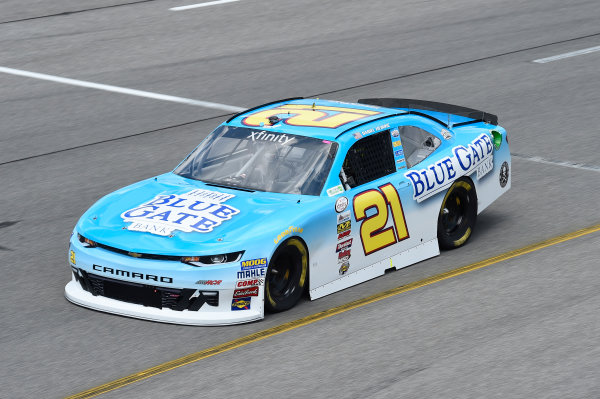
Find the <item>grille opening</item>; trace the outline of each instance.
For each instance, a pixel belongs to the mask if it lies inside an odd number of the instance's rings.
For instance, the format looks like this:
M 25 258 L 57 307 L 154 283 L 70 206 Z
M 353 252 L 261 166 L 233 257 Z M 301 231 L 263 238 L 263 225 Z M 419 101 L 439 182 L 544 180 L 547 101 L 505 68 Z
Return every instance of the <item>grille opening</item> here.
M 209 306 L 218 306 L 219 302 L 219 291 L 201 291 L 194 289 L 183 289 L 159 287 L 145 284 L 129 282 L 112 279 L 86 272 L 80 268 L 77 271 L 73 270 L 74 276 L 84 290 L 89 292 L 95 296 L 101 296 L 125 302 L 161 309 L 166 308 L 178 311 L 188 310 L 191 311 L 197 311 L 205 304 Z

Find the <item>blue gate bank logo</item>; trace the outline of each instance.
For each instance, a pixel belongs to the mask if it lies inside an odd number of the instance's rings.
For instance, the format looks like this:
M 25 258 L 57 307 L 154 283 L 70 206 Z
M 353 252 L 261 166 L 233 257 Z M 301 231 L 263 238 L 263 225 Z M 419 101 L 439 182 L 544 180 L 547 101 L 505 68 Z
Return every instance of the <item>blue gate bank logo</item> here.
M 413 198 L 419 202 L 434 195 L 442 190 L 458 178 L 469 174 L 476 169 L 493 156 L 493 145 L 490 137 L 486 134 L 482 134 L 466 146 L 461 145 L 453 148 L 451 157 L 446 157 L 428 166 L 427 168 L 418 170 L 412 170 L 404 174 L 410 181 L 413 188 Z M 478 175 L 483 176 L 485 171 Z
M 121 213 L 122 220 L 133 223 L 127 227 L 128 230 L 146 232 L 163 236 L 171 235 L 174 230 L 186 232 L 195 232 L 206 233 L 210 232 L 224 221 L 228 220 L 240 212 L 237 208 L 222 204 L 236 195 L 201 189 L 197 189 L 183 194 L 173 194 L 159 195 L 144 204 Z

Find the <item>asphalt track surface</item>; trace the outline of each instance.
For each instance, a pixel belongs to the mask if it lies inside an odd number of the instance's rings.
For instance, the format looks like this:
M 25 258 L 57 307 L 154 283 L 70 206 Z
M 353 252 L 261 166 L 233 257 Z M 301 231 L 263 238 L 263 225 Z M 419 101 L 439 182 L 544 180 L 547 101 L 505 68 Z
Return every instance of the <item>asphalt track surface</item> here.
M 600 51 L 538 65 L 531 61 L 600 45 L 600 8 L 596 0 L 578 1 L 338 1 L 247 0 L 176 12 L 168 8 L 195 3 L 178 0 L 57 2 L 8 0 L 0 3 L 0 67 L 15 69 L 239 107 L 249 107 L 280 98 L 305 95 L 350 102 L 363 97 L 408 97 L 455 103 L 495 112 L 508 132 L 513 157 L 513 189 L 480 215 L 475 233 L 465 247 L 312 302 L 305 300 L 292 310 L 252 324 L 218 328 L 173 326 L 104 314 L 68 304 L 62 293 L 70 277 L 66 259 L 68 237 L 79 216 L 97 199 L 116 188 L 172 169 L 194 146 L 223 120 L 226 111 L 64 84 L 0 72 L 0 306 L 1 398 L 65 397 L 232 340 L 570 232 L 600 223 L 600 139 Z M 378 301 L 109 391 L 101 397 L 296 397 L 583 398 L 600 398 L 600 231 L 591 233 Z

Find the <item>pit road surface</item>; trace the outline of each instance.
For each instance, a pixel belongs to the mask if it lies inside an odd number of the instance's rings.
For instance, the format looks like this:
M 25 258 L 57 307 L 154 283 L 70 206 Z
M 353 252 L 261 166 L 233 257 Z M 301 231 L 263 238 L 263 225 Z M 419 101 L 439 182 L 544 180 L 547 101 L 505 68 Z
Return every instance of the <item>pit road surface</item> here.
M 513 157 L 513 189 L 480 215 L 475 233 L 465 247 L 313 302 L 305 300 L 294 309 L 253 324 L 214 328 L 174 326 L 120 317 L 78 307 L 65 301 L 62 290 L 70 277 L 66 254 L 69 235 L 79 216 L 97 199 L 116 188 L 171 170 L 192 148 L 224 119 L 226 111 L 0 73 L 0 259 L 3 275 L 0 284 L 2 374 L 2 397 L 64 397 L 183 356 L 308 315 L 600 222 L 600 141 L 598 137 L 600 97 L 600 51 L 538 65 L 531 61 L 600 45 L 599 8 L 596 1 L 490 1 L 484 5 L 474 1 L 300 1 L 248 0 L 176 12 L 168 8 L 195 3 L 179 1 L 100 1 L 27 2 L 9 1 L 0 4 L 0 63 L 2 67 L 244 108 L 295 95 L 349 101 L 367 97 L 408 97 L 453 103 L 493 111 L 507 130 Z M 257 396 L 334 397 L 600 397 L 600 295 L 600 233 L 594 233 L 362 307 L 114 390 L 102 397 Z

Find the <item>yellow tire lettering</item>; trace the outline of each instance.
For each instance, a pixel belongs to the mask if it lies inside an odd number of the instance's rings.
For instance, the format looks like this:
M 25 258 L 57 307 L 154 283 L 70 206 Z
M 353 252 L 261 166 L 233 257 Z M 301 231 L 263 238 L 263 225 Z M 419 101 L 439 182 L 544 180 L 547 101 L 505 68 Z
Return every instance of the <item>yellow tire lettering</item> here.
M 299 240 L 295 239 L 291 239 L 287 244 L 292 245 L 297 248 L 301 255 L 302 268 L 300 277 L 299 282 L 299 288 L 303 288 L 306 281 L 306 278 L 308 266 L 308 255 L 306 250 L 303 244 Z
M 454 245 L 457 247 L 461 246 L 467 240 L 471 234 L 471 227 L 468 227 L 464 235 L 459 239 L 455 241 L 454 240 Z
M 401 241 L 409 237 L 408 231 L 400 199 L 397 190 L 389 183 L 380 187 L 379 190 L 371 189 L 358 194 L 353 198 L 353 209 L 355 218 L 357 222 L 362 222 L 360 229 L 360 237 L 365 255 L 368 255 Z M 391 210 L 393 221 L 393 227 L 384 228 L 388 222 L 388 204 Z M 367 217 L 367 211 L 373 207 L 376 212 L 372 215 Z

